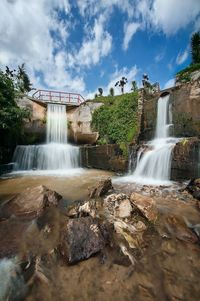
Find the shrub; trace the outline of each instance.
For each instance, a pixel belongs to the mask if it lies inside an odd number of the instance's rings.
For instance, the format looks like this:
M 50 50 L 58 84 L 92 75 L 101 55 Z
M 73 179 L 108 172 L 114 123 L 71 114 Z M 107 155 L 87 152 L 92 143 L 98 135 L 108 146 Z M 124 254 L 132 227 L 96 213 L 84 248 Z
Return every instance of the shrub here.
M 100 137 L 99 140 L 103 139 L 107 141 L 107 143 L 118 143 L 118 144 L 131 142 L 135 136 L 137 132 L 137 114 L 138 100 L 138 96 L 137 92 L 134 93 L 126 94 L 118 96 L 112 97 L 111 96 L 107 97 L 102 97 L 102 101 L 104 102 L 104 106 L 99 107 L 101 108 L 96 109 L 93 115 L 92 122 L 92 128 L 99 132 Z M 113 102 L 109 102 L 112 98 Z

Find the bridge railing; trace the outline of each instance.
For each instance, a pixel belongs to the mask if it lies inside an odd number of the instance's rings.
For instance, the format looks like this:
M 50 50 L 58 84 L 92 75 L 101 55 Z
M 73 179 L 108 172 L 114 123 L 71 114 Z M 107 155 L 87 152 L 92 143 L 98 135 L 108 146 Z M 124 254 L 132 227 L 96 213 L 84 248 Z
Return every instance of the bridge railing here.
M 85 100 L 82 95 L 74 93 L 70 93 L 58 91 L 48 90 L 40 90 L 42 89 L 38 90 L 34 93 L 33 93 L 32 97 L 43 102 L 55 103 L 59 103 L 75 105 L 79 105 L 85 101 Z

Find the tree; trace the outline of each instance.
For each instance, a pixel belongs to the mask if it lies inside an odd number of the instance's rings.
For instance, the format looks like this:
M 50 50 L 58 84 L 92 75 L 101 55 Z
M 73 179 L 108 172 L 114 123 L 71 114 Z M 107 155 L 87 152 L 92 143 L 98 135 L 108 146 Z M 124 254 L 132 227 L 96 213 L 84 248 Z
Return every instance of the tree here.
M 25 65 L 24 63 L 20 66 L 18 66 L 17 79 L 17 88 L 18 88 L 20 92 L 24 93 L 29 92 L 32 90 L 32 85 L 28 76 L 25 70 Z
M 124 87 L 127 82 L 128 82 L 127 78 L 123 77 L 122 76 L 121 80 L 117 81 L 115 84 L 115 86 L 117 86 L 121 87 L 121 92 L 123 95 L 124 91 Z
M 102 96 L 103 94 L 103 89 L 102 88 L 98 88 L 99 94 L 99 96 Z
M 112 86 L 110 89 L 110 96 L 112 96 L 113 98 L 114 94 L 114 88 Z
M 198 32 L 197 32 L 192 35 L 191 42 L 191 47 L 192 59 L 192 63 L 195 64 L 200 63 L 200 31 Z
M 136 81 L 134 81 L 136 80 L 132 81 L 132 86 L 131 90 L 134 92 L 136 92 L 138 89 Z
M 14 144 L 18 137 L 20 137 L 21 131 L 21 127 L 23 122 L 23 118 L 29 117 L 29 112 L 25 109 L 19 108 L 15 100 L 16 93 L 15 82 L 14 70 L 12 71 L 7 67 L 5 73 L 0 69 L 0 138 L 1 136 L 0 143 L 1 147 L 6 144 L 10 144 L 10 143 Z

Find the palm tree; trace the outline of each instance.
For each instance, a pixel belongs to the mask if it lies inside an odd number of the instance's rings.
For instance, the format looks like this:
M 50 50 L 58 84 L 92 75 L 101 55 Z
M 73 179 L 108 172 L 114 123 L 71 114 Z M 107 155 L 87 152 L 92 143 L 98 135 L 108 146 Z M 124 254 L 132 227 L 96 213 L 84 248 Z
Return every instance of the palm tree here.
M 102 88 L 98 88 L 99 94 L 99 96 L 102 96 L 103 94 L 103 89 Z
M 200 63 L 200 31 L 198 32 L 197 32 L 192 35 L 191 42 L 191 47 L 192 59 L 192 63 L 195 64 Z
M 123 95 L 124 91 L 124 87 L 127 82 L 128 81 L 126 77 L 122 77 L 121 80 L 117 81 L 115 84 L 115 86 L 117 86 L 121 87 L 121 92 Z

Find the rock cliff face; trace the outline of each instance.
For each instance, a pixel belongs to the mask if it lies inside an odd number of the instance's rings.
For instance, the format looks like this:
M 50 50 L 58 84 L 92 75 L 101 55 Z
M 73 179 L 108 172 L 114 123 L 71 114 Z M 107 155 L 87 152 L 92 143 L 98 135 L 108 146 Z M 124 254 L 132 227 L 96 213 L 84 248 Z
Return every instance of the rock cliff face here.
M 91 128 L 92 114 L 94 111 L 102 105 L 102 103 L 85 102 L 85 103 L 78 107 L 67 111 L 68 125 L 68 134 L 69 140 L 78 144 L 94 144 L 97 140 L 99 135 L 98 132 L 93 132 Z
M 30 100 L 27 96 L 24 96 L 24 97 L 17 100 L 18 105 L 22 108 L 27 108 L 30 112 L 30 119 L 24 121 L 24 132 L 25 140 L 24 142 L 28 144 L 41 143 L 45 141 L 46 127 L 46 107 L 41 103 L 34 101 Z
M 179 180 L 196 178 L 200 177 L 200 139 L 196 138 L 187 138 L 180 141 L 182 142 L 177 143 L 173 150 L 172 157 L 172 165 L 171 176 L 172 180 Z
M 163 90 L 160 94 L 156 94 L 155 96 L 148 99 L 144 96 L 143 113 L 142 126 L 142 130 L 140 139 L 145 140 L 149 140 L 153 138 L 155 130 L 156 120 L 156 115 L 157 101 L 160 95 L 167 92 L 171 95 L 170 99 L 172 106 L 172 111 L 174 127 L 174 131 L 173 135 L 180 137 L 191 137 L 198 136 L 200 132 L 200 84 L 198 80 L 190 83 L 183 84 L 169 89 Z
M 100 107 L 103 103 L 84 102 L 81 106 L 70 109 L 67 108 L 68 130 L 68 138 L 70 142 L 78 144 L 93 144 L 97 141 L 98 137 L 98 132 L 93 132 L 91 128 L 92 114 L 96 108 Z M 40 143 L 45 141 L 46 126 L 46 106 L 40 102 L 37 102 L 28 98 L 25 96 L 17 101 L 19 106 L 30 110 L 30 119 L 25 121 L 24 126 L 24 130 L 26 139 L 25 143 L 30 144 L 36 143 Z
M 125 172 L 127 169 L 128 165 L 128 161 L 122 154 L 122 152 L 118 145 L 114 144 L 110 145 L 106 145 L 88 146 L 83 146 L 80 148 L 81 152 L 81 159 L 83 167 L 92 168 L 102 169 L 107 170 L 111 170 L 117 172 Z

